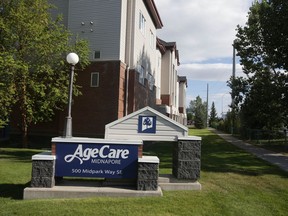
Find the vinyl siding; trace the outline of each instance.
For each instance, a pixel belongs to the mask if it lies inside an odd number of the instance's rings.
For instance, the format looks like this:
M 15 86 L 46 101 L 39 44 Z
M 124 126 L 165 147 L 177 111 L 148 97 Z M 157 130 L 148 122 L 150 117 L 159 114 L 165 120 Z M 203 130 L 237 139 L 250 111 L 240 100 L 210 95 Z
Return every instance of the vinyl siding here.
M 117 139 L 128 140 L 159 141 L 177 141 L 179 137 L 183 137 L 187 136 L 188 129 L 182 125 L 179 124 L 169 118 L 158 113 L 158 114 L 154 111 L 150 112 L 151 108 L 143 108 L 143 109 L 131 114 L 130 115 L 111 123 L 106 125 L 105 134 L 105 139 Z M 140 115 L 143 116 L 156 116 L 156 134 L 148 134 L 138 133 L 138 119 Z
M 120 49 L 121 15 L 121 8 L 122 0 L 112 0 L 108 1 L 104 0 L 88 0 L 84 1 L 80 0 L 71 0 L 69 6 L 68 29 L 76 35 L 86 39 L 90 42 L 91 56 L 91 60 L 93 60 L 93 54 L 96 49 L 101 51 L 101 60 L 116 60 L 120 59 Z M 92 20 L 93 25 L 89 24 Z M 83 21 L 84 25 L 81 24 Z
M 62 15 L 63 21 L 61 22 L 65 25 L 63 26 L 68 26 L 68 10 L 69 0 L 49 0 L 49 3 L 55 6 L 56 8 L 51 9 L 51 14 L 54 19 L 59 15 Z
M 135 5 L 134 14 L 135 12 L 134 23 L 135 27 L 134 36 L 135 37 L 133 41 L 134 42 L 133 47 L 134 47 L 132 60 L 134 68 L 137 69 L 137 67 L 141 65 L 145 67 L 146 73 L 150 73 L 155 76 L 157 63 L 156 60 L 157 53 L 156 48 L 156 28 L 142 0 L 137 0 L 139 1 L 135 1 Z M 145 18 L 146 22 L 145 28 L 145 32 L 144 34 L 140 31 L 139 26 L 139 22 L 140 10 L 141 12 Z M 155 46 L 151 47 L 150 44 L 150 31 L 154 34 Z
M 156 66 L 155 81 L 155 85 L 157 90 L 156 91 L 156 99 L 161 99 L 161 68 L 162 56 L 160 51 L 158 49 L 157 51 L 156 58 L 155 63 L 156 61 Z
M 127 35 L 126 37 L 127 29 L 127 1 L 125 0 L 123 1 L 122 2 L 121 15 L 121 19 L 120 36 L 120 60 L 123 62 L 127 62 L 125 61 L 126 49 L 126 41 Z
M 172 70 L 171 59 L 171 53 L 169 49 L 162 57 L 162 65 L 161 82 L 161 94 L 163 94 L 167 95 L 171 93 L 170 79 L 171 75 L 170 75 Z
M 81 38 L 87 39 L 89 42 L 91 53 L 90 60 L 94 61 L 94 51 L 101 51 L 101 58 L 98 60 L 122 60 L 124 63 L 125 49 L 121 49 L 121 45 L 125 47 L 126 33 L 126 15 L 127 1 L 123 0 L 69 0 L 58 0 L 60 1 L 52 0 L 51 2 L 55 4 L 58 8 L 58 13 L 62 13 L 67 21 L 64 22 L 69 30 L 73 33 L 74 37 L 78 36 Z

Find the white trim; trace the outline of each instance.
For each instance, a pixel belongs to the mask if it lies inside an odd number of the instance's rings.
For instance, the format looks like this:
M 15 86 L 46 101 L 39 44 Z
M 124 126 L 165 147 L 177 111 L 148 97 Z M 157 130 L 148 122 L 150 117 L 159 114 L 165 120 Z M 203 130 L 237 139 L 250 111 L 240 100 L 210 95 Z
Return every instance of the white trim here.
M 106 131 L 108 128 L 118 124 L 140 114 L 145 111 L 149 111 L 162 118 L 168 121 L 176 126 L 177 126 L 182 129 L 186 132 L 188 132 L 188 128 L 185 126 L 175 121 L 159 112 L 155 110 L 148 106 L 146 107 L 141 109 L 124 117 L 117 120 L 113 122 L 106 125 L 105 127 Z
M 130 138 L 134 139 L 138 138 L 144 141 L 167 141 L 169 142 L 178 141 L 178 136 L 176 135 L 167 136 L 166 134 L 165 136 L 153 135 L 155 136 L 151 135 L 146 136 L 144 135 L 122 135 L 116 134 L 118 135 L 105 134 L 105 137 L 108 137 L 114 139 L 120 139 L 124 140 L 125 139 L 129 140 Z
M 184 137 L 178 137 L 178 140 L 181 141 L 181 140 L 188 141 L 200 141 L 203 139 L 201 137 L 195 136 L 188 136 Z
M 47 161 L 45 160 L 53 161 L 51 160 L 56 160 L 56 156 L 55 155 L 51 155 L 51 151 L 46 151 L 48 152 L 43 152 L 32 156 L 32 160 L 44 160 Z
M 141 140 L 121 140 L 103 139 L 92 138 L 78 137 L 67 138 L 59 137 L 54 137 L 56 138 L 52 138 L 52 142 L 65 143 L 79 143 L 104 144 L 116 144 L 133 145 L 143 145 L 143 141 Z
M 156 156 L 143 156 L 142 158 L 138 158 L 138 163 L 158 163 L 159 165 L 160 161 L 159 158 Z

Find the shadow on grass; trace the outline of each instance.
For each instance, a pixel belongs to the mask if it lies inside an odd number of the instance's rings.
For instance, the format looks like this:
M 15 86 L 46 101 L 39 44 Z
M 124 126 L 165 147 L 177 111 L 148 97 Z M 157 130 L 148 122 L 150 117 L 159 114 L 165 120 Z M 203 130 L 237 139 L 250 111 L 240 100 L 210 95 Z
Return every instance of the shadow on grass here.
M 43 136 L 29 135 L 28 138 L 28 144 L 27 148 L 32 149 L 51 149 L 51 138 L 56 136 Z M 0 140 L 0 147 L 15 148 L 21 148 L 23 147 L 22 140 L 21 136 L 13 134 L 13 135 L 10 136 L 9 139 L 5 140 Z
M 251 176 L 258 176 L 268 174 L 279 175 L 284 178 L 288 178 L 288 174 L 276 167 L 238 148 L 227 142 L 214 133 L 210 133 L 202 136 L 201 171 L 223 173 L 234 173 Z M 153 143 L 144 143 L 144 155 L 149 155 L 158 156 L 160 160 L 160 169 L 172 168 L 172 160 L 173 142 L 157 142 Z M 0 148 L 0 159 L 6 160 L 4 162 L 12 163 L 18 161 L 30 164 L 32 155 L 40 151 L 25 149 L 12 149 Z M 25 187 L 29 186 L 29 182 L 25 184 L 20 184 L 15 178 L 14 184 L 9 183 L 0 183 L 0 193 L 0 197 L 15 199 L 23 199 L 23 191 Z M 19 169 L 21 169 L 21 165 L 19 165 Z M 1 182 L 1 175 L 0 177 L 0 182 Z
M 25 184 L 0 184 L 0 197 L 13 199 L 18 200 L 22 200 L 23 198 L 23 192 L 25 188 L 30 186 L 30 182 L 29 182 Z
M 38 150 L 20 149 L 4 148 L 0 148 L 0 153 L 1 159 L 5 159 L 15 161 L 27 162 L 31 163 L 31 159 L 33 155 L 43 151 Z
M 235 173 L 243 175 L 256 176 L 267 174 L 271 174 L 280 175 L 285 178 L 288 178 L 288 173 L 281 170 L 277 167 L 272 165 L 269 163 L 257 158 L 249 153 L 245 152 L 245 151 L 238 148 L 227 142 L 217 135 L 212 133 L 202 135 L 201 158 L 201 171 L 209 172 L 224 173 Z M 172 160 L 173 142 L 154 142 L 152 143 L 144 144 L 144 154 L 149 155 L 158 156 L 160 160 L 160 169 L 172 168 Z
M 215 134 L 214 134 L 204 136 L 202 140 L 201 169 L 203 171 L 211 172 L 232 173 L 236 173 L 244 175 L 257 176 L 267 174 L 271 174 L 280 175 L 286 178 L 288 177 L 288 174 L 277 167 L 244 151 L 244 150 L 238 148 L 227 142 Z

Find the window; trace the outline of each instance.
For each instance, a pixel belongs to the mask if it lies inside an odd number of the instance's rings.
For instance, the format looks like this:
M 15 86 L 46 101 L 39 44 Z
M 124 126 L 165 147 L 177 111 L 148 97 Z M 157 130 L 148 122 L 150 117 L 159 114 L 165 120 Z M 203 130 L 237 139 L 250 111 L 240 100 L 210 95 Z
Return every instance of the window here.
M 140 69 L 139 74 L 139 82 L 144 85 L 145 73 L 145 69 L 142 65 L 138 68 Z
M 94 54 L 94 59 L 100 59 L 101 57 L 101 53 L 98 49 L 98 51 L 95 51 Z
M 90 86 L 93 87 L 99 87 L 99 72 L 92 72 L 91 75 L 91 82 Z
M 152 90 L 153 90 L 154 85 L 155 83 L 155 79 L 152 75 L 152 74 L 149 73 L 148 76 L 148 81 L 149 89 Z
M 145 30 L 146 26 L 145 28 L 146 24 L 146 20 L 144 16 L 140 10 L 139 19 L 139 28 L 143 35 L 145 35 Z

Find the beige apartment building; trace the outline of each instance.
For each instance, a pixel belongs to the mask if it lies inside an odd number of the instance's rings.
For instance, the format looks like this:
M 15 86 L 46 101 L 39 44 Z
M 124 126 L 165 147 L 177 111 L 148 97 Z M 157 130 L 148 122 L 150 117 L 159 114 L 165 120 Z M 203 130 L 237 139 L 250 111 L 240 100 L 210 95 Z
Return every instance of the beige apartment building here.
M 91 64 L 83 71 L 78 72 L 77 85 L 81 86 L 82 95 L 74 98 L 72 109 L 73 127 L 73 136 L 104 137 L 105 125 L 144 107 L 149 106 L 186 125 L 186 95 L 187 81 L 185 77 L 179 77 L 177 68 L 180 64 L 178 51 L 175 42 L 167 42 L 157 37 L 157 30 L 163 28 L 163 24 L 154 0 L 49 0 L 57 7 L 51 11 L 53 18 L 60 14 L 63 16 L 63 23 L 74 36 L 86 39 L 89 43 Z M 49 123 L 40 124 L 33 127 L 31 133 L 40 134 L 62 135 L 66 111 L 57 113 L 53 121 Z

